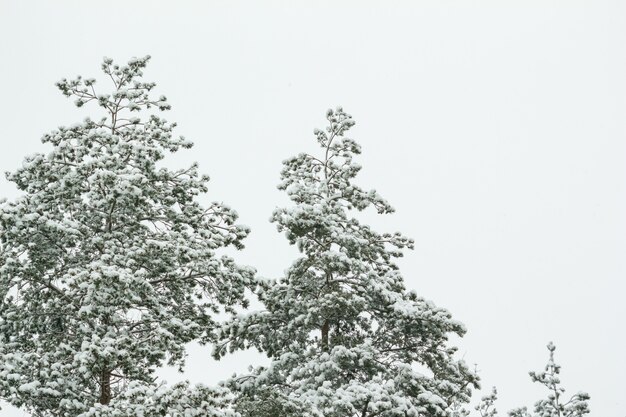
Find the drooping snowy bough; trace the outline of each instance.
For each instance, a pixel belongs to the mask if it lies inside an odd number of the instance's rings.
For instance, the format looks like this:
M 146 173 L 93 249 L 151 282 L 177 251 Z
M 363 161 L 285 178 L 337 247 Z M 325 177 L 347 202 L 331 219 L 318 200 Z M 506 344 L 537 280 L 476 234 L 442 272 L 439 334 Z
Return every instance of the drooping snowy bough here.
M 352 183 L 360 168 L 352 159 L 360 152 L 360 145 L 344 135 L 354 124 L 352 117 L 340 109 L 327 111 L 328 128 L 314 132 L 323 152 L 318 156 L 303 153 L 284 162 L 279 189 L 286 191 L 295 206 L 275 210 L 271 220 L 302 253 L 281 279 L 264 283 L 258 294 L 265 310 L 235 317 L 223 327 L 213 355 L 221 357 L 230 351 L 255 347 L 272 359 L 269 367 L 257 367 L 249 374 L 234 377 L 229 384 L 239 392 L 238 411 L 244 416 L 388 417 L 449 416 L 451 404 L 468 402 L 471 388 L 477 386 L 478 378 L 455 354 L 456 349 L 447 342 L 450 334 L 462 335 L 465 331 L 463 325 L 452 319 L 450 313 L 406 289 L 401 275 L 393 259 L 402 255 L 402 248 L 413 248 L 413 241 L 397 233 L 378 233 L 352 216 L 350 211 L 373 207 L 381 214 L 393 212 L 393 208 L 374 191 L 365 191 Z
M 97 94 L 93 79 L 62 80 L 57 85 L 65 96 L 74 97 L 77 107 L 92 102 L 104 109 L 104 117 L 61 128 L 43 136 L 43 142 L 51 146 L 50 152 L 28 157 L 21 168 L 8 176 L 24 195 L 0 207 L 0 398 L 40 416 L 157 416 L 219 416 L 229 414 L 224 390 L 178 384 L 170 387 L 158 385 L 153 373 L 161 364 L 183 366 L 186 343 L 194 340 L 211 341 L 216 323 L 214 316 L 218 311 L 246 303 L 243 290 L 254 281 L 254 271 L 216 253 L 217 249 L 231 245 L 240 248 L 249 229 L 236 224 L 237 213 L 220 203 L 201 204 L 197 198 L 206 192 L 208 177 L 200 175 L 195 164 L 186 169 L 170 170 L 157 165 L 168 154 L 193 145 L 172 133 L 174 126 L 153 112 L 170 109 L 165 97 L 152 98 L 153 83 L 141 81 L 148 56 L 119 67 L 106 57 L 101 68 L 115 86 L 112 94 Z

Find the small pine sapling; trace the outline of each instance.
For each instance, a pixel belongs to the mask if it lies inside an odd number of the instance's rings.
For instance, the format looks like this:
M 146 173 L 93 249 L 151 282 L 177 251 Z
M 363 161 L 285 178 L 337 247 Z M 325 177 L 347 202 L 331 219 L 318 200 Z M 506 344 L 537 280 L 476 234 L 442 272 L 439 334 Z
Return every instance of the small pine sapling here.
M 590 412 L 589 404 L 590 396 L 587 392 L 579 392 L 573 395 L 569 399 L 565 398 L 565 389 L 561 386 L 560 375 L 561 366 L 555 363 L 554 358 L 555 346 L 551 341 L 547 346 L 549 353 L 549 360 L 543 372 L 530 372 L 529 374 L 533 382 L 537 382 L 546 387 L 549 391 L 548 397 L 536 402 L 534 408 L 534 414 L 531 414 L 526 407 L 518 408 L 509 412 L 509 417 L 582 417 Z

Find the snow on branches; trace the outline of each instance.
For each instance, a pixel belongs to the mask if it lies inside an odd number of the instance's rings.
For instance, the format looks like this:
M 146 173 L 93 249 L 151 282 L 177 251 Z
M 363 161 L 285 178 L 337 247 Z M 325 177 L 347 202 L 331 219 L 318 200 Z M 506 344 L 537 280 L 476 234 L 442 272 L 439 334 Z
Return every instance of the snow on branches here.
M 566 390 L 561 386 L 560 375 L 561 366 L 555 363 L 554 358 L 555 345 L 551 342 L 547 346 L 549 353 L 549 359 L 543 372 L 529 372 L 532 382 L 537 382 L 546 387 L 549 392 L 547 398 L 537 401 L 534 406 L 534 414 L 529 413 L 526 407 L 518 408 L 509 412 L 509 417 L 582 417 L 590 413 L 588 401 L 590 398 L 589 394 L 583 392 L 579 392 L 573 395 L 569 399 L 563 398 Z
M 237 213 L 221 203 L 201 204 L 197 198 L 206 193 L 208 177 L 199 173 L 197 164 L 177 171 L 158 167 L 157 163 L 169 153 L 192 147 L 192 143 L 173 134 L 175 124 L 145 110 L 163 111 L 170 108 L 165 97 L 152 97 L 153 83 L 141 80 L 149 57 L 131 59 L 126 65 L 118 65 L 106 57 L 101 68 L 114 85 L 111 93 L 97 93 L 95 79 L 62 80 L 56 84 L 64 95 L 75 98 L 77 107 L 93 102 L 103 109 L 103 117 L 55 130 L 43 136 L 43 142 L 52 145 L 51 152 L 28 157 L 21 168 L 7 176 L 24 195 L 0 207 L 0 396 L 16 406 L 22 406 L 40 416 L 75 416 L 88 411 L 96 403 L 101 404 L 98 413 L 124 402 L 130 388 L 145 395 L 155 389 L 154 369 L 163 364 L 182 366 L 185 358 L 185 344 L 193 340 L 212 341 L 216 312 L 247 304 L 243 290 L 254 282 L 254 269 L 237 265 L 232 259 L 218 254 L 219 249 L 231 245 L 240 249 L 249 229 L 236 223 Z
M 242 248 L 250 229 L 237 223 L 237 212 L 221 203 L 202 204 L 209 178 L 201 174 L 197 164 L 176 171 L 159 166 L 168 154 L 192 147 L 192 143 L 174 133 L 175 126 L 160 115 L 170 107 L 165 96 L 153 96 L 154 83 L 142 80 L 149 56 L 120 65 L 105 57 L 101 69 L 114 87 L 108 94 L 97 90 L 95 78 L 62 79 L 56 86 L 79 107 L 95 102 L 103 115 L 44 134 L 42 140 L 52 151 L 27 157 L 20 169 L 6 175 L 23 193 L 17 200 L 0 203 L 0 398 L 41 417 L 466 417 L 472 388 L 478 388 L 478 377 L 458 356 L 449 336 L 463 336 L 465 329 L 449 312 L 407 289 L 395 260 L 413 246 L 413 240 L 399 233 L 379 233 L 359 220 L 354 212 L 371 208 L 379 214 L 393 213 L 393 207 L 375 191 L 359 187 L 354 181 L 361 168 L 354 160 L 361 152 L 360 144 L 346 136 L 355 123 L 342 108 L 326 112 L 327 128 L 313 132 L 321 150 L 314 154 L 302 153 L 284 161 L 279 185 L 293 204 L 273 211 L 271 221 L 301 253 L 280 279 L 258 281 L 253 268 L 241 266 L 219 252 L 226 247 Z M 183 369 L 186 344 L 193 341 L 213 344 L 215 359 L 253 346 L 271 359 L 268 367 L 255 367 L 215 388 L 185 383 L 170 385 L 157 381 L 155 370 L 166 363 Z M 531 374 L 532 379 L 550 389 L 548 398 L 536 403 L 534 415 L 524 408 L 511 411 L 511 417 L 581 417 L 589 413 L 587 393 L 579 393 L 564 402 L 559 377 L 560 367 L 553 362 L 554 345 L 549 344 L 550 360 L 544 372 Z M 496 389 L 475 408 L 482 417 L 495 417 Z M 248 306 L 245 290 L 252 289 L 265 309 L 238 315 L 239 308 Z M 222 312 L 231 314 L 227 323 L 219 324 L 216 316 Z
M 328 127 L 314 132 L 321 149 L 320 155 L 300 154 L 284 161 L 279 188 L 287 193 L 295 205 L 274 211 L 271 219 L 302 254 L 280 279 L 264 283 L 257 294 L 266 310 L 234 318 L 222 328 L 214 353 L 218 358 L 233 350 L 255 347 L 273 359 L 269 368 L 255 368 L 251 374 L 233 378 L 229 385 L 240 392 L 239 411 L 245 416 L 263 416 L 284 415 L 338 417 L 447 416 L 447 407 L 454 401 L 468 401 L 471 387 L 477 386 L 477 378 L 464 362 L 455 358 L 456 348 L 448 344 L 449 334 L 463 335 L 466 329 L 447 312 L 405 288 L 403 279 L 393 259 L 402 256 L 402 249 L 413 247 L 413 241 L 399 233 L 378 233 L 352 216 L 349 211 L 372 207 L 379 213 L 391 213 L 394 209 L 375 191 L 362 189 L 353 182 L 361 167 L 353 160 L 361 151 L 357 142 L 345 136 L 354 123 L 350 115 L 338 108 L 327 112 Z M 267 398 L 272 398 L 272 405 L 268 407 Z
M 554 352 L 556 348 L 551 341 L 547 346 L 550 353 L 548 362 L 543 372 L 529 372 L 532 382 L 538 382 L 549 390 L 547 398 L 537 401 L 534 406 L 534 413 L 530 413 L 527 407 L 516 408 L 508 412 L 509 417 L 583 417 L 590 413 L 589 403 L 590 395 L 584 392 L 579 392 L 573 395 L 569 399 L 565 398 L 565 390 L 561 385 L 559 374 L 561 367 L 554 360 Z M 495 386 L 489 394 L 482 397 L 475 409 L 480 417 L 497 417 L 498 413 L 495 404 L 498 398 Z M 457 402 L 452 404 L 449 411 L 451 417 L 467 417 L 472 414 L 459 403 Z

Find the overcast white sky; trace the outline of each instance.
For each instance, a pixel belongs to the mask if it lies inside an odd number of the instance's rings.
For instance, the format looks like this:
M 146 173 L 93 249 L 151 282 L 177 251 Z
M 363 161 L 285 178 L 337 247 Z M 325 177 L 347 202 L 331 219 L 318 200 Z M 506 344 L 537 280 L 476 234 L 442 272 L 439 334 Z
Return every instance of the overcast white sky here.
M 415 238 L 417 247 L 400 262 L 408 286 L 448 309 L 470 329 L 459 345 L 468 362 L 478 364 L 485 388 L 498 386 L 502 413 L 515 406 L 531 405 L 545 393 L 531 382 L 526 372 L 543 368 L 547 355 L 546 342 L 554 340 L 566 389 L 590 391 L 593 417 L 624 417 L 626 413 L 626 302 L 626 3 L 622 1 L 340 1 L 176 1 L 0 1 L 0 170 L 14 170 L 26 154 L 45 150 L 39 140 L 46 131 L 81 120 L 85 116 L 54 88 L 55 80 L 79 74 L 98 77 L 102 56 L 123 60 L 150 53 L 154 58 L 145 74 L 174 105 L 168 119 L 179 122 L 180 132 L 196 143 L 195 149 L 176 156 L 173 166 L 197 161 L 212 178 L 209 200 L 225 200 L 254 231 L 237 260 L 257 267 L 262 276 L 278 276 L 297 254 L 267 220 L 273 209 L 287 201 L 275 188 L 282 159 L 301 151 L 315 149 L 312 128 L 323 126 L 325 109 L 341 104 L 358 122 L 351 135 L 363 145 L 361 185 L 375 188 L 398 209 L 395 215 L 370 220 L 379 230 L 400 231 Z M 192 346 L 186 375 L 177 376 L 169 369 L 161 373 L 171 381 L 182 378 L 213 383 L 257 360 L 254 354 L 242 354 L 216 364 L 207 350 Z M 0 196 L 15 197 L 15 189 L 2 178 Z M 0 417 L 22 415 L 6 406 Z

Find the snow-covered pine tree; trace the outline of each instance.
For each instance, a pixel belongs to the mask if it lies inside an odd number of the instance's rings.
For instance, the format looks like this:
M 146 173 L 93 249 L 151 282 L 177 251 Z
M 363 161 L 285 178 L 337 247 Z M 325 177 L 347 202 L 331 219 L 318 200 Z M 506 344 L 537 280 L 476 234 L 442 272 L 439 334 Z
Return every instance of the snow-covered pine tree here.
M 96 93 L 94 79 L 63 80 L 56 84 L 65 96 L 74 97 L 77 107 L 92 102 L 104 110 L 102 118 L 64 127 L 45 135 L 42 140 L 51 147 L 51 152 L 28 157 L 21 168 L 7 176 L 24 195 L 0 207 L 0 398 L 39 416 L 113 415 L 118 416 L 163 415 L 219 415 L 220 393 L 205 387 L 191 387 L 184 383 L 172 387 L 160 386 L 154 378 L 155 368 L 165 363 L 183 366 L 186 342 L 211 340 L 216 312 L 246 303 L 243 289 L 254 280 L 254 272 L 215 251 L 230 244 L 240 249 L 249 229 L 236 224 L 236 212 L 220 203 L 201 204 L 197 198 L 207 192 L 207 176 L 199 174 L 197 164 L 177 171 L 157 166 L 167 154 L 193 146 L 188 140 L 173 135 L 174 123 L 168 123 L 154 112 L 170 109 L 165 97 L 152 98 L 153 83 L 141 80 L 149 56 L 119 66 L 106 57 L 101 68 L 114 84 L 112 94 Z
M 561 385 L 559 374 L 561 367 L 554 360 L 554 352 L 556 348 L 551 341 L 547 346 L 550 353 L 548 362 L 543 372 L 528 372 L 533 382 L 538 382 L 546 387 L 549 392 L 547 398 L 537 401 L 534 408 L 534 414 L 530 414 L 527 407 L 521 407 L 512 410 L 507 414 L 511 417 L 583 417 L 590 412 L 589 403 L 590 395 L 584 392 L 578 392 L 569 398 L 565 398 L 565 390 Z M 497 417 L 498 413 L 495 404 L 497 400 L 497 389 L 493 387 L 491 393 L 483 397 L 475 408 L 477 417 Z M 454 403 L 452 417 L 469 417 L 472 413 L 459 403 Z
M 230 351 L 255 347 L 271 358 L 271 365 L 251 370 L 251 374 L 234 377 L 229 383 L 239 391 L 238 410 L 245 416 L 369 417 L 448 416 L 450 403 L 469 401 L 471 387 L 477 386 L 477 378 L 462 360 L 455 358 L 456 348 L 449 345 L 449 334 L 463 335 L 465 331 L 463 325 L 452 319 L 450 313 L 406 289 L 401 275 L 393 259 L 402 255 L 402 248 L 413 248 L 413 241 L 397 233 L 378 233 L 352 216 L 350 211 L 374 207 L 378 213 L 390 213 L 394 210 L 377 192 L 363 190 L 352 182 L 361 167 L 352 160 L 361 150 L 359 144 L 344 135 L 355 124 L 350 115 L 339 109 L 327 111 L 328 126 L 325 131 L 315 130 L 315 135 L 322 150 L 319 156 L 303 153 L 284 162 L 279 189 L 285 190 L 295 206 L 275 210 L 271 219 L 302 254 L 280 279 L 263 284 L 258 296 L 265 310 L 235 317 L 223 327 L 213 355 L 221 357 Z
M 534 414 L 531 414 L 526 407 L 515 409 L 509 412 L 509 417 L 583 417 L 590 412 L 589 403 L 590 395 L 585 392 L 579 392 L 573 395 L 569 398 L 565 397 L 565 389 L 561 386 L 560 375 L 561 366 L 555 363 L 554 358 L 555 345 L 551 342 L 547 346 L 549 353 L 549 359 L 543 372 L 530 372 L 529 374 L 533 382 L 537 382 L 545 386 L 549 392 L 547 398 L 537 401 L 534 406 Z

